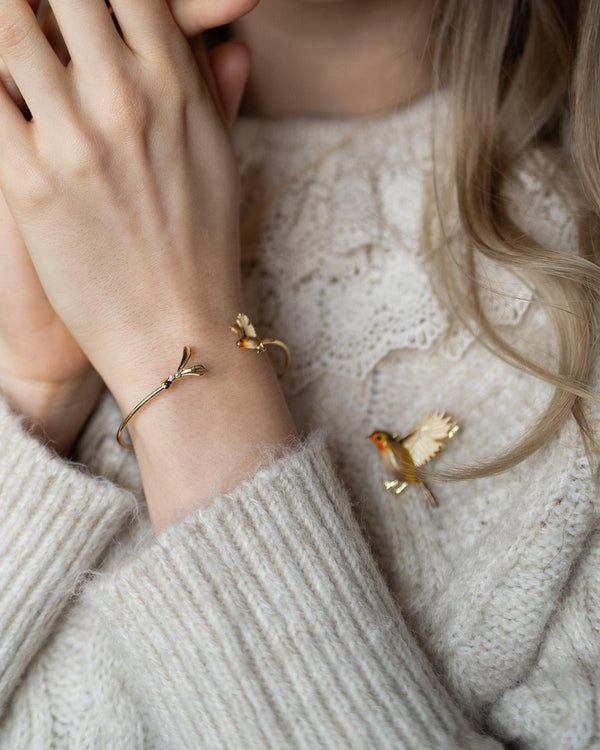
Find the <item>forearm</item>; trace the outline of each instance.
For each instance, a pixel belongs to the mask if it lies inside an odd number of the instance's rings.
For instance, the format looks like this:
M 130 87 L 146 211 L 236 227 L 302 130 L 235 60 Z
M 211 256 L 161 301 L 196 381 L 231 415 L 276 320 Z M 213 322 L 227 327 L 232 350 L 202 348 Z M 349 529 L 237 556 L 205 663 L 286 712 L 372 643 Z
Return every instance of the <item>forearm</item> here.
M 182 331 L 186 326 L 161 339 L 171 341 L 168 347 L 159 346 L 147 352 L 148 366 L 118 377 L 111 389 L 124 414 L 176 370 L 185 342 L 193 348 L 188 366 L 202 363 L 208 370 L 202 377 L 184 376 L 149 401 L 128 424 L 129 436 L 134 445 L 153 527 L 156 533 L 253 475 L 270 449 L 276 454 L 298 434 L 268 353 L 258 354 L 235 346 L 235 335 L 228 329 L 240 307 L 229 319 L 224 317 L 211 325 L 190 325 L 188 337 Z

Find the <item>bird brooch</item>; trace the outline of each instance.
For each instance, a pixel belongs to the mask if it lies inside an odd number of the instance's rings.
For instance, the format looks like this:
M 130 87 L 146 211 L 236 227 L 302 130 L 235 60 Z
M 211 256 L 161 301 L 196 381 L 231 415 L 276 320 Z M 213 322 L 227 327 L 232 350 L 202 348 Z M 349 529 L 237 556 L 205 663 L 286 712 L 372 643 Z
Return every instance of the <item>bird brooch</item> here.
M 444 443 L 454 437 L 459 427 L 451 416 L 437 410 L 428 416 L 411 432 L 402 438 L 398 438 L 398 433 L 391 433 L 381 430 L 376 430 L 367 436 L 377 447 L 384 465 L 396 478 L 383 481 L 384 488 L 398 495 L 411 483 L 418 484 L 432 506 L 437 507 L 438 503 L 426 484 L 418 477 L 415 468 L 427 463 L 442 450 Z

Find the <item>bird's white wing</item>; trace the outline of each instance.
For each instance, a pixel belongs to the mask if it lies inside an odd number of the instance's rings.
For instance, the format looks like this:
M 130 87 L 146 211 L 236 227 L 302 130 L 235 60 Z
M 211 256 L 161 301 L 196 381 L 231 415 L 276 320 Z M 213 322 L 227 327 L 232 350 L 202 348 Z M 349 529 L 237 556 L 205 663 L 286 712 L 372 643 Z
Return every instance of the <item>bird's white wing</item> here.
M 436 411 L 424 419 L 418 426 L 403 442 L 416 466 L 420 466 L 428 462 L 441 450 L 444 441 L 450 438 L 454 434 L 453 429 L 457 428 L 453 419 L 441 412 Z
M 245 314 L 240 314 L 238 317 L 238 321 L 243 331 L 243 335 L 252 338 L 256 338 L 256 332 L 254 326 L 250 322 L 249 317 Z
M 235 325 L 230 329 L 237 333 L 240 338 L 256 338 L 256 332 L 247 315 L 242 313 L 237 314 Z

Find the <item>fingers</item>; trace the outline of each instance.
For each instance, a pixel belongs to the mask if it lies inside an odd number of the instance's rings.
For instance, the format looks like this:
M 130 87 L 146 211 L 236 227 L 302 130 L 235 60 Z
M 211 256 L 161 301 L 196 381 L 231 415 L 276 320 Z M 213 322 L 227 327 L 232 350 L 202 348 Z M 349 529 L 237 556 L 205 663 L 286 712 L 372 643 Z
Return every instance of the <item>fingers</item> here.
M 260 0 L 167 0 L 110 0 L 127 44 L 141 56 L 153 57 L 158 49 L 172 49 L 183 42 L 184 38 L 195 36 L 208 29 L 228 23 L 244 15 L 255 7 Z
M 63 65 L 67 65 L 69 58 L 68 52 L 61 35 L 53 13 L 49 11 L 39 16 L 39 10 L 40 0 L 28 0 L 34 12 L 38 13 L 38 20 L 43 32 Z M 29 119 L 31 114 L 18 88 L 1 59 L 0 60 L 0 82 L 5 88 L 24 115 Z
M 155 59 L 166 51 L 171 52 L 182 49 L 186 42 L 184 35 L 177 25 L 170 10 L 166 0 L 111 0 L 111 5 L 126 43 L 130 48 L 142 58 Z
M 65 70 L 42 31 L 34 13 L 27 0 L 0 0 L 0 55 L 35 119 L 49 122 L 53 121 L 57 107 L 65 104 L 68 98 L 68 84 Z
M 31 116 L 27 106 L 16 84 L 5 68 L 0 63 L 0 85 L 3 86 L 24 116 L 29 117 Z
M 230 23 L 249 12 L 258 5 L 259 0 L 170 0 L 172 13 L 177 23 L 186 36 L 190 37 L 212 28 Z
M 19 168 L 18 162 L 24 154 L 28 154 L 31 147 L 30 126 L 4 86 L 0 83 L 0 181 L 2 181 L 2 174 L 4 168 L 9 169 Z
M 250 51 L 247 45 L 238 41 L 232 40 L 216 46 L 209 54 L 210 64 L 227 124 L 231 128 L 237 116 L 248 74 L 250 65 Z
M 88 72 L 98 72 L 113 58 L 123 52 L 123 43 L 116 28 L 108 8 L 103 0 L 49 0 L 52 9 L 74 66 Z

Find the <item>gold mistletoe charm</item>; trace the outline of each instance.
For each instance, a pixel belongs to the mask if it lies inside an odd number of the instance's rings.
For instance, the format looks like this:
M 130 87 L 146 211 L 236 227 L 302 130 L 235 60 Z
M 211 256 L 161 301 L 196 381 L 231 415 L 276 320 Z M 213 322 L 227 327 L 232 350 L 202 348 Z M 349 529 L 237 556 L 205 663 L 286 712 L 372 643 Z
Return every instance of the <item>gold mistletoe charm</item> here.
M 162 391 L 171 387 L 174 382 L 185 376 L 203 376 L 206 372 L 205 365 L 199 364 L 185 368 L 191 356 L 191 346 L 185 345 L 183 350 L 182 358 L 176 372 L 164 379 L 158 387 L 135 406 L 129 413 L 121 423 L 117 433 L 117 440 L 121 446 L 129 450 L 134 450 L 133 444 L 124 442 L 122 434 L 127 425 L 136 413 L 151 399 Z
M 203 364 L 194 365 L 188 368 L 185 367 L 191 356 L 191 347 L 187 345 L 184 346 L 182 358 L 176 372 L 163 380 L 160 387 L 163 389 L 168 389 L 175 380 L 187 375 L 203 376 L 207 370 Z
M 442 450 L 444 443 L 454 437 L 459 427 L 452 417 L 443 412 L 435 411 L 421 422 L 415 430 L 402 438 L 398 438 L 398 433 L 390 433 L 380 430 L 373 431 L 368 437 L 377 446 L 384 465 L 397 478 L 383 481 L 384 487 L 398 495 L 411 483 L 418 484 L 432 506 L 437 507 L 438 503 L 426 484 L 417 477 L 414 469 L 427 463 Z
M 231 330 L 239 336 L 236 346 L 256 350 L 257 354 L 266 351 L 266 346 L 271 344 L 279 347 L 283 349 L 285 356 L 285 360 L 281 370 L 276 377 L 281 378 L 289 366 L 290 358 L 289 350 L 286 344 L 279 340 L 271 338 L 261 338 L 257 336 L 254 326 L 250 322 L 248 316 L 242 313 L 238 313 L 235 325 L 230 326 Z

